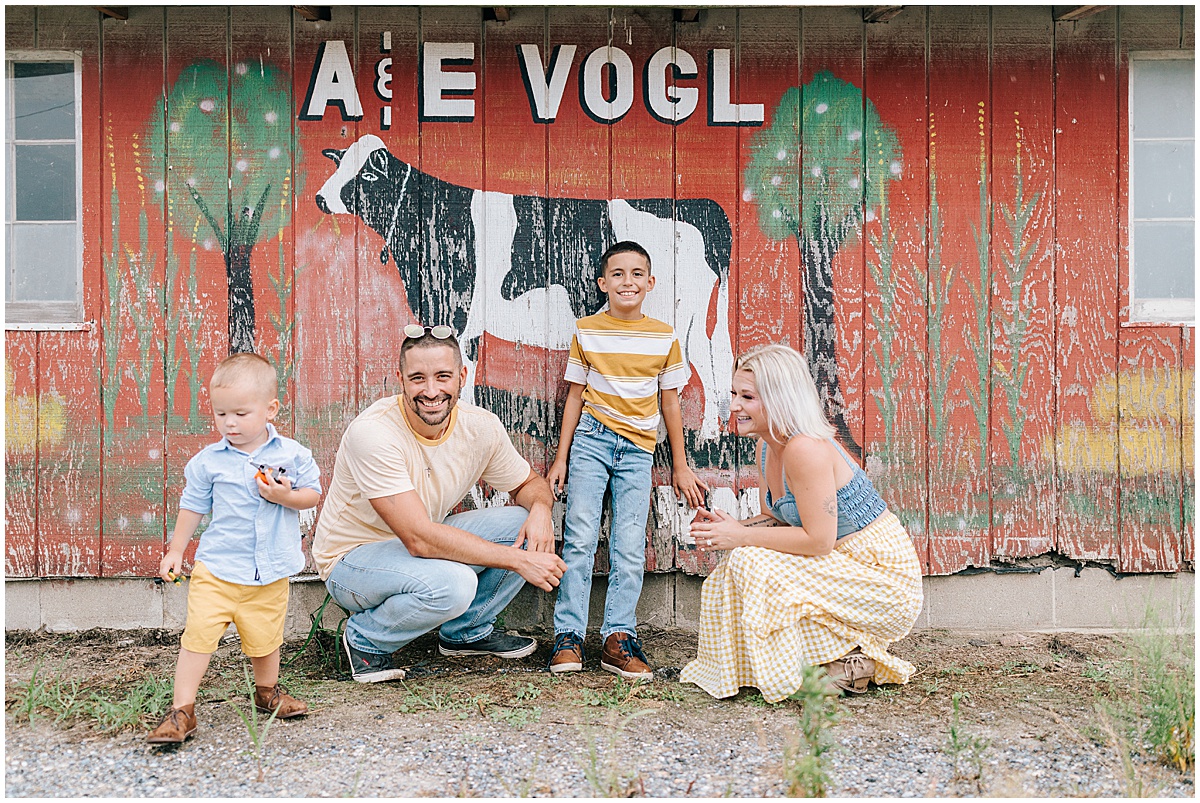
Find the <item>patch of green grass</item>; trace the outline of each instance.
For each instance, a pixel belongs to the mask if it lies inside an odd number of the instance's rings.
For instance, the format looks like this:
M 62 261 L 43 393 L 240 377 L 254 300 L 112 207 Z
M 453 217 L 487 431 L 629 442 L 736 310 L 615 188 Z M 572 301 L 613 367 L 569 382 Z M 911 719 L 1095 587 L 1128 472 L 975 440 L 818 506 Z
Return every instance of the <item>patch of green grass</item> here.
M 1026 661 L 1009 660 L 1003 663 L 998 671 L 1000 674 L 1023 675 L 1033 674 L 1043 672 L 1044 668 L 1038 664 Z
M 761 708 L 779 708 L 785 704 L 781 702 L 773 703 L 768 703 L 759 691 L 748 692 L 745 696 L 744 702 L 751 706 Z
M 543 709 L 539 706 L 529 708 L 493 708 L 490 715 L 492 720 L 498 722 L 502 721 L 516 729 L 521 730 L 527 725 L 540 722 Z
M 172 681 L 146 673 L 141 679 L 126 691 L 122 699 L 112 700 L 94 692 L 89 697 L 91 704 L 91 716 L 102 730 L 111 731 L 141 727 L 147 719 L 156 719 L 164 715 L 170 707 L 172 700 Z
M 679 683 L 669 683 L 667 684 L 660 684 L 644 685 L 639 692 L 639 696 L 648 699 L 654 699 L 666 702 L 683 702 L 686 698 L 686 693 Z
M 442 691 L 435 684 L 422 689 L 400 681 L 407 694 L 397 709 L 400 713 L 414 713 L 422 711 L 459 711 L 462 719 L 467 717 L 473 710 L 477 710 L 482 714 L 486 706 L 492 703 L 491 697 L 486 694 L 471 695 L 459 689 L 451 691 Z
M 1110 682 L 1113 678 L 1113 672 L 1111 667 L 1106 663 L 1087 658 L 1081 673 L 1084 679 L 1094 682 Z
M 52 719 L 56 724 L 71 725 L 81 721 L 108 733 L 130 728 L 139 728 L 162 716 L 171 704 L 171 680 L 158 678 L 148 672 L 128 688 L 89 688 L 73 678 L 67 680 L 65 663 L 53 676 L 48 677 L 40 660 L 34 667 L 29 681 L 15 685 L 10 710 L 15 720 L 33 723 L 40 717 Z
M 624 706 L 641 693 L 647 690 L 649 684 L 638 682 L 630 682 L 618 677 L 610 688 L 598 690 L 585 687 L 581 689 L 580 705 L 613 709 L 618 709 Z
M 523 686 L 519 686 L 514 693 L 514 698 L 518 701 L 530 701 L 535 699 L 541 694 L 542 689 L 527 681 Z
M 826 797 L 830 783 L 827 753 L 833 746 L 831 730 L 841 717 L 837 705 L 838 693 L 823 668 L 806 664 L 802 671 L 801 688 L 789 697 L 800 703 L 798 730 L 789 737 L 784 747 L 783 778 L 786 785 L 785 794 L 790 797 Z

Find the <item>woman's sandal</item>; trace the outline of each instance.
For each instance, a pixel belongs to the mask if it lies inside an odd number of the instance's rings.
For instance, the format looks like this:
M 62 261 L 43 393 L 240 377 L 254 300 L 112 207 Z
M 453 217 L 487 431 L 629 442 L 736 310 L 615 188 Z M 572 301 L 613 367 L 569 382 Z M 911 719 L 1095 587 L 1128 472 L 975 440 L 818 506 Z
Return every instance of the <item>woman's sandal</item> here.
M 840 659 L 824 664 L 825 668 L 833 685 L 841 691 L 853 694 L 861 694 L 867 692 L 869 684 L 875 673 L 875 661 L 862 653 L 859 648 L 855 648 L 852 652 Z

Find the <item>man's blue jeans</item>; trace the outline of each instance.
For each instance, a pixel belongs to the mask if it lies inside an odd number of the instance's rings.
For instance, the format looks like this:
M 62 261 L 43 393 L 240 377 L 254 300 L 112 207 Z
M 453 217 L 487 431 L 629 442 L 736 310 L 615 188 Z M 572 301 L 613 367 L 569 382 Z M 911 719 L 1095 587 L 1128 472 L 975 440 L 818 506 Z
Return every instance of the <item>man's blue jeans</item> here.
M 572 632 L 582 637 L 586 634 L 594 558 L 598 543 L 605 491 L 611 484 L 612 516 L 610 539 L 610 571 L 601 636 L 606 638 L 615 631 L 636 635 L 636 608 L 642 588 L 653 456 L 584 413 L 575 431 L 569 455 L 563 559 L 567 567 L 559 587 L 554 616 L 554 633 Z
M 325 583 L 335 602 L 352 612 L 345 629 L 351 645 L 362 652 L 391 654 L 419 636 L 439 626 L 442 640 L 459 644 L 485 638 L 492 632 L 496 618 L 526 582 L 518 573 L 504 569 L 469 565 L 438 559 L 412 557 L 399 538 L 360 545 L 339 559 Z M 466 531 L 494 543 L 512 546 L 527 516 L 527 510 L 517 505 L 468 511 L 447 517 L 443 523 Z

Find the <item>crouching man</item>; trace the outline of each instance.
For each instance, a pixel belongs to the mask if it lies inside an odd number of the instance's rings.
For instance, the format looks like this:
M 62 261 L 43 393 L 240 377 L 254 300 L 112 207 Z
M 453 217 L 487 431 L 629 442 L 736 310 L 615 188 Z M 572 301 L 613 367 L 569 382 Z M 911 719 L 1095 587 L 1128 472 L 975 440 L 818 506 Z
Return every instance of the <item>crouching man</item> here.
M 355 417 L 342 437 L 326 501 L 317 525 L 311 554 L 334 601 L 351 612 L 342 641 L 356 682 L 367 683 L 403 679 L 404 671 L 392 666 L 392 653 L 439 625 L 439 652 L 444 655 L 495 655 L 505 658 L 524 658 L 536 649 L 535 639 L 494 632 L 495 619 L 527 581 L 548 592 L 558 585 L 566 565 L 554 553 L 550 489 L 515 449 L 495 414 L 457 401 L 467 373 L 451 327 L 406 325 L 398 362 L 402 395 L 383 398 Z M 511 495 L 517 505 L 447 515 L 479 480 Z

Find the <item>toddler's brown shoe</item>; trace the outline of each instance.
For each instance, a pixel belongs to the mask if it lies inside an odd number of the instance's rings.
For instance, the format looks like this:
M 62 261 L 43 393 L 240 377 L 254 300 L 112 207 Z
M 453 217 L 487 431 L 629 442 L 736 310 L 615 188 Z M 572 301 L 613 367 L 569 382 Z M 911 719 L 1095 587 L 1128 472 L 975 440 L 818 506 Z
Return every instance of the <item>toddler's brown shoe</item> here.
M 577 634 L 570 632 L 556 634 L 551 658 L 548 665 L 549 672 L 556 674 L 581 670 L 583 665 L 583 641 Z
M 629 680 L 637 680 L 650 681 L 654 673 L 647 662 L 637 637 L 626 633 L 619 632 L 608 635 L 604 643 L 601 660 L 601 668 Z
M 254 703 L 258 711 L 269 714 L 275 712 L 277 719 L 285 719 L 305 715 L 307 711 L 307 704 L 292 697 L 277 683 L 273 687 L 259 686 L 255 687 Z
M 171 708 L 157 727 L 147 735 L 147 742 L 153 744 L 163 744 L 182 743 L 197 730 L 197 722 L 194 712 L 194 703 L 175 708 Z

